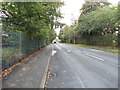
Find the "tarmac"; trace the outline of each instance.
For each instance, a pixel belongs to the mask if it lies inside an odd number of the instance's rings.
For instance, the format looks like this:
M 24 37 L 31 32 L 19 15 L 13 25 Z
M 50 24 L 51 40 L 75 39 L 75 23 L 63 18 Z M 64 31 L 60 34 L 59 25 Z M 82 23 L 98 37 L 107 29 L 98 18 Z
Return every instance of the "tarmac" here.
M 16 67 L 11 73 L 4 78 L 2 80 L 2 86 L 3 90 L 5 88 L 44 88 L 45 80 L 47 73 L 49 62 L 52 54 L 52 50 L 51 45 L 49 45 L 44 49 L 40 52 L 40 53 L 33 57 L 28 61 L 21 65 Z

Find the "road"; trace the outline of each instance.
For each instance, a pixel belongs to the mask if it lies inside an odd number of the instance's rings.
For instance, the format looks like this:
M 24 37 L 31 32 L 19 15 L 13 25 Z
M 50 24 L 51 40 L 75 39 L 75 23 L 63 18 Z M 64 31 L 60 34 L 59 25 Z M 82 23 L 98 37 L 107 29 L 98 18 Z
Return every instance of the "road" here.
M 51 64 L 53 76 L 49 78 L 48 85 L 47 87 L 50 88 L 118 88 L 118 55 L 113 54 L 99 50 L 83 48 L 69 45 L 60 43 L 57 43 L 52 45 L 53 50 L 52 51 Z

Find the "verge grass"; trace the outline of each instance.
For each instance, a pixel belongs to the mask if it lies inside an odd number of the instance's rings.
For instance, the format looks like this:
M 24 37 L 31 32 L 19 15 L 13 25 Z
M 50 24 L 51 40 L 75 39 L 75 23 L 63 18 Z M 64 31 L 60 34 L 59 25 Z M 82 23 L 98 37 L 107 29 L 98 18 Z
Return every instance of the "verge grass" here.
M 64 43 L 66 44 L 76 46 L 85 48 L 89 48 L 94 49 L 101 50 L 113 53 L 118 54 L 120 54 L 120 50 L 115 48 L 111 48 L 98 46 L 92 46 L 81 44 L 76 44 Z

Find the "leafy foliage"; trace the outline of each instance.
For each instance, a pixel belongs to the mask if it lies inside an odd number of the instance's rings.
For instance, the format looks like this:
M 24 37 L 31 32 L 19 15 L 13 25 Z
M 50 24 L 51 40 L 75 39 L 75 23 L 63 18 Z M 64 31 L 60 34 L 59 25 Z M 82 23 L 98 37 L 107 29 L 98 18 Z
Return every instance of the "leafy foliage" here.
M 76 38 L 76 33 L 75 29 L 76 31 L 76 26 L 70 26 L 70 27 L 66 25 L 63 30 L 61 30 L 59 37 L 59 38 L 63 40 L 63 42 L 69 42 L 73 43 L 75 38 Z
M 77 24 L 73 27 L 74 29 L 73 28 L 74 32 L 73 30 L 72 32 L 70 28 L 65 29 L 64 28 L 61 32 L 59 36 L 62 40 L 62 42 L 66 42 L 73 43 L 73 42 L 70 41 L 74 39 L 75 39 L 76 43 L 79 43 L 91 45 L 110 46 L 114 47 L 119 46 L 118 43 L 118 39 L 119 33 L 118 33 L 120 26 L 119 27 L 120 22 L 118 10 L 118 7 L 108 7 L 109 3 L 105 3 L 104 5 L 100 6 L 98 2 L 95 3 L 95 2 L 84 3 L 82 10 L 83 9 L 82 13 L 79 18 L 78 23 L 79 24 Z M 89 10 L 87 10 L 91 5 L 95 6 Z
M 3 48 L 2 57 L 2 69 L 10 68 L 9 67 L 17 62 L 21 61 L 23 58 L 27 57 L 31 54 L 45 46 L 50 43 L 52 43 L 51 42 L 54 38 L 55 40 L 56 34 L 54 30 L 55 28 L 53 27 L 61 27 L 62 24 L 56 20 L 60 19 L 58 18 L 62 18 L 61 12 L 59 11 L 59 7 L 63 5 L 63 3 L 57 2 L 48 2 L 50 3 L 44 2 L 3 2 L 1 11 L 3 16 L 2 19 L 2 27 L 5 28 L 1 31 L 3 32 L 2 37 L 2 44 Z
M 22 3 L 16 2 L 5 3 L 7 2 L 3 3 L 2 4 L 2 13 L 4 13 L 4 16 L 2 20 L 3 22 L 3 27 L 8 28 L 12 30 L 14 30 L 26 32 L 28 33 L 30 37 L 33 36 L 37 37 L 41 37 L 45 38 L 50 39 L 48 34 L 52 33 L 52 34 L 54 33 L 53 37 L 55 38 L 55 33 L 53 29 L 54 26 L 57 21 L 57 19 L 62 17 L 60 11 L 58 9 L 62 4 L 63 6 L 63 3 L 57 2 L 44 3 L 42 2 L 20 2 Z
M 99 10 L 99 8 L 102 8 L 106 6 L 109 6 L 111 4 L 109 2 L 105 2 L 101 1 L 102 2 L 87 2 L 84 4 L 83 5 L 81 9 L 80 10 L 82 11 L 81 15 L 89 13 L 96 10 Z
M 118 9 L 115 7 L 111 8 L 103 8 L 99 10 L 95 11 L 92 12 L 86 15 L 83 15 L 80 19 L 80 21 L 78 27 L 80 29 L 78 29 L 81 34 L 81 35 L 85 36 L 85 35 L 89 36 L 88 35 L 92 36 L 97 35 L 101 35 L 112 34 L 116 32 L 117 31 L 118 23 Z

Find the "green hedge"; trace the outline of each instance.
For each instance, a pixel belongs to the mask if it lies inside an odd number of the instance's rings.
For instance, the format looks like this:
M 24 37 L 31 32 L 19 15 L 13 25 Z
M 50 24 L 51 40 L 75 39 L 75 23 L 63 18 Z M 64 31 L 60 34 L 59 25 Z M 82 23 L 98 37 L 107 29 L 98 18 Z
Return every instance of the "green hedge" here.
M 95 36 L 84 38 L 85 37 L 80 37 L 76 39 L 76 43 L 86 44 L 89 45 L 93 45 L 106 46 L 114 47 L 118 47 L 118 37 L 115 35 L 106 35 L 104 36 Z

